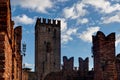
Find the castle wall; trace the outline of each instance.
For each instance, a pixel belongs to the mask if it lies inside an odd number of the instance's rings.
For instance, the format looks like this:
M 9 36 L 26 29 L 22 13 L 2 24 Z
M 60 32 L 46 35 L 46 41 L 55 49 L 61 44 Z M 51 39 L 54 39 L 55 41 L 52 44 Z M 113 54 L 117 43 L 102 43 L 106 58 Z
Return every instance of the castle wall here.
M 15 76 L 14 77 L 15 80 L 22 80 L 22 59 L 21 50 L 21 46 L 22 32 L 22 28 L 23 27 L 19 26 L 15 28 L 14 31 L 14 36 L 15 40 L 14 38 L 15 44 L 15 48 L 14 46 L 15 50 L 15 51 L 13 55 L 13 61 L 14 71 L 13 72 Z
M 69 72 L 73 71 L 74 63 L 74 58 L 72 56 L 69 60 L 65 55 L 63 58 L 63 64 L 64 62 L 63 67 L 64 72 L 65 71 L 69 71 Z
M 81 77 L 84 78 L 87 76 L 89 69 L 89 61 L 88 56 L 84 61 L 80 56 L 79 58 L 79 72 Z
M 93 51 L 94 65 L 94 80 L 117 80 L 117 72 L 116 68 L 115 53 L 115 33 L 111 33 L 110 35 L 106 36 L 101 32 L 99 30 L 96 35 L 97 36 L 93 36 L 93 49 L 92 47 Z
M 52 72 L 47 75 L 44 80 L 93 80 L 93 71 L 86 71 L 85 69 L 87 69 L 88 69 L 88 59 L 87 57 L 84 61 L 82 58 L 79 58 L 79 61 L 80 65 L 79 70 L 75 70 L 73 69 L 74 67 L 74 58 L 72 57 L 68 59 L 65 55 L 63 58 L 63 67 L 61 71 L 57 72 Z M 84 66 L 85 68 L 84 70 Z M 81 72 L 80 70 L 81 68 Z
M 21 34 L 19 35 L 15 35 L 13 25 L 14 27 L 14 23 L 11 19 L 11 13 L 10 0 L 1 0 L 0 3 L 0 64 L 1 62 L 0 67 L 0 80 L 21 80 L 22 78 L 22 57 L 20 52 L 21 46 L 20 47 L 21 43 L 21 39 L 22 35 L 21 28 L 19 29 L 17 29 L 17 33 Z M 20 49 L 19 50 L 19 51 L 16 50 Z M 18 43 L 19 41 L 19 45 Z
M 7 35 L 4 34 L 6 33 L 0 33 L 1 40 L 0 43 L 1 43 L 0 46 L 0 62 L 3 64 L 0 64 L 0 79 L 3 80 L 12 80 L 12 52 L 10 44 L 9 46 L 9 41 Z
M 116 57 L 116 65 L 118 76 L 118 80 L 120 80 L 120 55 L 119 53 Z
M 22 72 L 22 80 L 28 80 L 29 78 L 29 73 L 30 71 L 26 69 L 23 69 Z

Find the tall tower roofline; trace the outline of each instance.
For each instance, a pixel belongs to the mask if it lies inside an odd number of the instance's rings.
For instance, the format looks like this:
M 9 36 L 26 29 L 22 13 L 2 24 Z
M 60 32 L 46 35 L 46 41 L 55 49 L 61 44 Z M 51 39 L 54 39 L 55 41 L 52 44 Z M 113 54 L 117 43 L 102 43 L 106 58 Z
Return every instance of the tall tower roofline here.
M 93 42 L 92 52 L 94 60 L 94 74 L 95 72 L 94 76 L 94 80 L 118 80 L 117 78 L 117 76 L 118 78 L 117 73 L 118 75 L 116 67 L 115 51 L 115 33 L 112 33 L 106 36 L 105 35 L 103 32 L 100 31 L 99 30 L 95 36 L 93 36 L 93 40 L 92 44 Z
M 59 20 L 51 19 L 41 18 L 37 18 L 35 26 L 35 69 L 36 75 L 38 79 L 39 80 L 44 80 L 44 77 L 48 74 L 52 72 L 56 72 L 60 71 L 61 51 L 60 36 L 61 31 L 60 30 L 60 22 Z
M 95 36 L 91 36 L 93 37 L 93 41 L 100 40 L 115 40 L 115 33 L 114 32 L 106 36 L 105 35 L 103 32 L 100 31 L 99 30 Z
M 60 20 L 56 20 L 52 19 L 54 20 L 50 19 L 42 18 L 37 18 L 37 20 L 36 24 L 43 25 L 51 25 L 55 27 L 60 27 L 61 21 Z

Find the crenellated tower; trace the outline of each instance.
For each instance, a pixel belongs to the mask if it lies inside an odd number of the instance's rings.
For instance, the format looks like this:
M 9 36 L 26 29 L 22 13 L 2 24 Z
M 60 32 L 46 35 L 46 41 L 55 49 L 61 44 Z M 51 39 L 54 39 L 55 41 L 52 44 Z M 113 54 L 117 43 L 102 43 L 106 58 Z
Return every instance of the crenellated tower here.
M 53 20 L 49 19 L 44 19 L 38 18 L 35 26 L 35 70 L 38 80 L 43 80 L 43 79 L 45 76 L 46 75 L 51 72 L 55 72 L 60 70 L 60 62 L 61 60 L 60 61 L 61 55 L 60 53 L 61 49 L 61 44 L 60 40 L 61 42 L 60 31 L 60 25 L 61 27 L 60 21 Z
M 72 72 L 74 67 L 74 57 L 69 58 L 69 59 L 65 56 L 63 56 L 63 64 L 64 62 L 63 66 L 63 70 L 68 72 Z
M 87 76 L 89 69 L 89 58 L 87 57 L 84 61 L 80 56 L 79 58 L 79 71 L 81 78 L 85 78 Z
M 94 80 L 117 80 L 117 73 L 116 68 L 115 53 L 115 33 L 112 33 L 107 36 L 105 36 L 103 32 L 99 31 L 98 31 L 96 35 L 96 36 L 91 37 L 93 38 L 93 45 L 92 50 L 93 50 L 94 66 Z

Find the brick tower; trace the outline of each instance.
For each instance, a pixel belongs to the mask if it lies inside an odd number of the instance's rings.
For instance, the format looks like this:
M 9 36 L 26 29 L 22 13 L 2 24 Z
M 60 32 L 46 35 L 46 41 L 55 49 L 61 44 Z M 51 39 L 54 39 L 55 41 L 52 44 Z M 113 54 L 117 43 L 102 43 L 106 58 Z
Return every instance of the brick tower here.
M 0 80 L 21 80 L 22 78 L 22 57 L 20 52 L 21 50 L 21 46 L 22 32 L 22 28 L 21 26 L 17 27 L 14 30 L 14 23 L 11 19 L 11 11 L 10 0 L 0 0 Z
M 43 80 L 45 76 L 46 75 L 51 72 L 55 72 L 60 70 L 60 63 L 61 59 L 60 61 L 61 56 L 60 52 L 61 48 L 60 31 L 60 21 L 53 20 L 49 19 L 48 20 L 44 19 L 38 18 L 35 26 L 35 70 L 38 80 Z
M 12 34 L 12 28 L 14 27 L 10 27 L 13 25 L 11 21 L 11 13 L 10 0 L 1 0 L 0 3 L 0 31 L 6 31 L 8 34 L 9 32 L 8 37 L 11 38 Z
M 12 28 L 14 27 L 11 27 L 12 23 L 11 18 L 11 13 L 10 4 L 10 0 L 1 0 L 0 3 L 0 80 L 12 80 L 12 52 L 11 48 L 12 40 Z
M 105 36 L 102 32 L 98 31 L 96 36 L 93 36 L 93 49 L 94 65 L 94 80 L 117 80 L 117 73 L 116 68 L 115 53 L 115 33 L 112 33 L 107 36 Z

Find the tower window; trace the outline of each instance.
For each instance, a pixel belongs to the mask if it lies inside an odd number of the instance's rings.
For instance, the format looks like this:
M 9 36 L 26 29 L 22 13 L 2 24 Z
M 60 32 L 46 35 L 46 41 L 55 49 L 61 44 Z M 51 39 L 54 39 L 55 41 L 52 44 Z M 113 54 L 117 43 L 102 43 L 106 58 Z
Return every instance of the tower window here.
M 56 63 L 55 65 L 55 62 L 53 64 L 55 68 Z
M 49 52 L 47 53 L 51 52 L 51 46 L 50 42 L 47 42 L 46 45 L 46 52 Z
M 53 38 L 56 38 L 56 31 L 57 33 L 56 29 L 54 29 L 53 36 Z
M 50 32 L 50 28 L 48 28 L 48 32 Z
M 46 45 L 46 41 L 44 41 L 45 46 Z
M 42 63 L 43 73 L 44 73 L 45 62 Z

